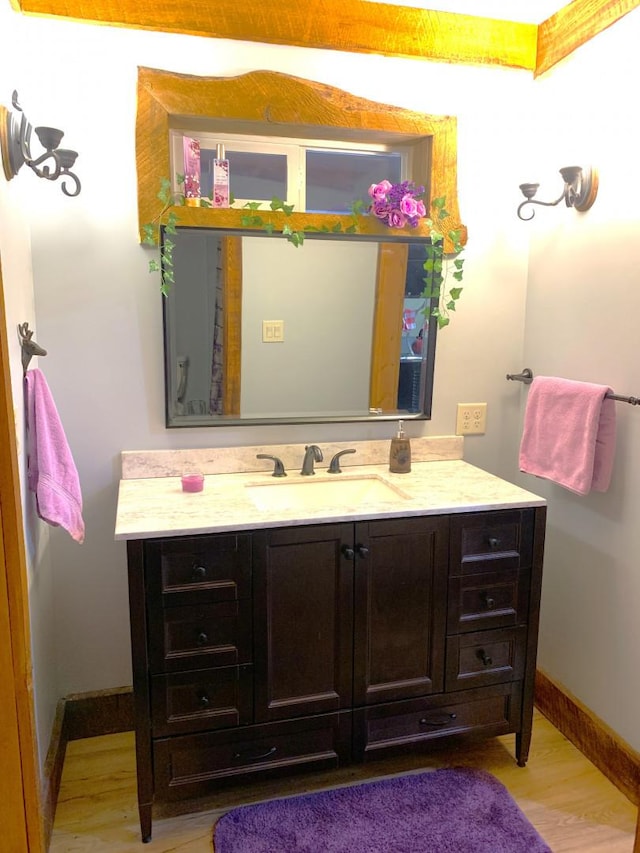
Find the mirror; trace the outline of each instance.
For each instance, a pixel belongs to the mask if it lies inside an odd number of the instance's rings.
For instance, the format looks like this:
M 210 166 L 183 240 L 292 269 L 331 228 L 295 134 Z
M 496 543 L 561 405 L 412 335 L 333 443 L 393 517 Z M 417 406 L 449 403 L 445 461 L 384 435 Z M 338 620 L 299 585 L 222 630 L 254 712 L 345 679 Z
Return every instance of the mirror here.
M 175 281 L 164 304 L 166 419 L 167 427 L 192 427 L 279 422 L 293 423 L 430 417 L 436 326 L 422 296 L 425 240 L 407 235 L 389 242 L 368 235 L 308 236 L 300 249 L 281 238 L 252 231 L 178 228 L 173 255 Z

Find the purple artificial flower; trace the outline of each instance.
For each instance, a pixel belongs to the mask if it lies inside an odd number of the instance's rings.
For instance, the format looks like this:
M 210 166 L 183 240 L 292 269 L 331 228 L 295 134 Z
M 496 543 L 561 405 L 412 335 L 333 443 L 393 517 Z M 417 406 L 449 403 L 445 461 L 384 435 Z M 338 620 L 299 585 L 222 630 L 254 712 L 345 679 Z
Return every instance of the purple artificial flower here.
M 376 201 L 385 201 L 388 193 L 392 188 L 392 184 L 386 179 L 379 183 L 371 185 L 368 191 L 369 196 Z
M 400 204 L 400 209 L 402 213 L 410 219 L 411 219 L 417 216 L 418 206 L 416 199 L 411 194 L 407 193 L 402 198 Z
M 380 200 L 374 200 L 374 202 L 370 208 L 375 216 L 380 219 L 387 219 L 390 212 L 390 208 L 388 204 L 385 199 Z
M 420 218 L 426 216 L 426 208 L 420 197 L 424 192 L 424 186 L 416 187 L 413 181 L 406 181 L 396 184 L 392 184 L 386 179 L 369 187 L 368 193 L 372 200 L 369 211 L 378 218 L 385 221 L 390 228 L 403 228 L 407 223 L 413 228 L 418 226 Z
M 398 209 L 392 209 L 388 215 L 388 223 L 390 227 L 397 228 L 403 228 L 407 220 L 404 214 Z

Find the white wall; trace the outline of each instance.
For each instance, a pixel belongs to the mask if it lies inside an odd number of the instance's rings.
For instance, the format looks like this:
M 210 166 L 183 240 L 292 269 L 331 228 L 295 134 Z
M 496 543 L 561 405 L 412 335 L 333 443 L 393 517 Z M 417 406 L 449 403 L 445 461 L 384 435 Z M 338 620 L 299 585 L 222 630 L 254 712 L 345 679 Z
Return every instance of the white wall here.
M 10 187 L 16 204 L 25 208 L 31 232 L 39 341 L 50 353 L 39 362 L 48 379 L 78 466 L 84 496 L 86 540 L 80 547 L 61 530 L 50 530 L 56 647 L 35 651 L 41 678 L 47 666 L 54 671 L 57 696 L 130 684 L 129 637 L 125 547 L 113 540 L 120 450 L 329 441 L 392 437 L 394 424 L 247 427 L 166 431 L 164 424 L 161 300 L 158 281 L 147 273 L 148 250 L 138 245 L 134 137 L 137 65 L 147 65 L 186 73 L 227 76 L 264 68 L 335 85 L 364 97 L 428 113 L 459 116 L 459 192 L 462 217 L 469 230 L 464 293 L 454 323 L 439 336 L 432 421 L 407 424 L 408 434 L 452 434 L 458 401 L 488 401 L 488 435 L 467 440 L 466 459 L 501 475 L 514 476 L 520 421 L 520 391 L 503 377 L 522 368 L 528 229 L 514 216 L 522 174 L 530 162 L 530 137 L 524 116 L 535 85 L 527 73 L 497 68 L 468 68 L 370 56 L 163 35 L 18 16 L 3 5 L 0 9 L 3 42 L 23 46 L 30 63 L 20 70 L 0 64 L 0 98 L 6 105 L 15 86 L 32 122 L 58 125 L 68 131 L 64 143 L 81 151 L 76 168 L 84 186 L 80 197 L 68 200 L 57 187 L 22 171 Z M 44 604 L 36 609 L 36 621 L 46 623 L 52 612 Z
M 268 417 L 335 412 L 359 415 L 368 412 L 372 337 L 378 245 L 374 243 L 307 240 L 302 248 L 294 248 L 286 241 L 251 237 L 243 239 L 242 365 L 241 412 L 244 417 Z M 264 319 L 283 320 L 285 337 L 282 343 L 266 344 L 262 342 L 262 323 Z
M 630 90 L 640 74 L 640 11 L 636 10 L 536 83 L 535 135 L 540 157 L 531 174 L 548 175 L 553 185 L 542 198 L 554 198 L 562 185 L 556 169 L 575 163 L 594 162 L 600 173 L 600 190 L 594 207 L 584 215 L 563 208 L 540 209 L 530 226 L 532 237 L 524 362 L 537 373 L 609 385 L 620 395 L 640 396 L 640 367 L 638 321 L 640 314 L 640 222 L 635 165 L 640 144 L 640 123 Z M 636 749 L 640 748 L 640 617 L 640 408 L 617 402 L 617 450 L 612 484 L 608 493 L 580 497 L 544 481 L 522 476 L 521 483 L 549 499 L 549 516 L 538 664 L 575 694 Z
M 32 652 L 34 667 L 34 693 L 36 704 L 36 721 L 41 763 L 46 755 L 57 700 L 60 696 L 52 650 L 55 645 L 55 624 L 53 611 L 54 575 L 51 562 L 49 528 L 34 521 L 33 503 L 26 488 L 25 425 L 23 387 L 23 373 L 18 325 L 27 322 L 37 342 L 39 337 L 34 301 L 29 224 L 23 210 L 21 187 L 15 182 L 7 183 L 0 166 L 0 252 L 9 354 L 9 364 L 18 453 L 18 465 L 22 494 L 22 510 L 25 523 L 25 546 L 31 619 Z M 11 86 L 4 71 L 4 64 L 18 70 L 22 66 L 20 52 L 12 41 L 8 39 L 0 60 L 0 82 L 2 86 L 2 101 L 10 105 Z M 29 366 L 36 367 L 39 359 L 34 359 Z M 0 10 L 0 23 L 4 16 Z

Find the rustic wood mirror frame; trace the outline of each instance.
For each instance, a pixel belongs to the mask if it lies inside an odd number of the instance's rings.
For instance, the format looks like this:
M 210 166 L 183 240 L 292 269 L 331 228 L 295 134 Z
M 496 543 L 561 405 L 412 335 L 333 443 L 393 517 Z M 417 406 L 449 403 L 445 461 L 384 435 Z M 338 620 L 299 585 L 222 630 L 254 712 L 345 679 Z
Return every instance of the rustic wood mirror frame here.
M 191 76 L 141 67 L 138 71 L 136 146 L 139 224 L 142 239 L 142 226 L 158 217 L 160 206 L 157 195 L 162 180 L 171 176 L 169 133 L 171 128 L 209 128 L 299 136 L 313 132 L 316 136 L 328 133 L 336 137 L 342 130 L 352 138 L 401 139 L 425 143 L 425 172 L 412 177 L 425 185 L 429 199 L 445 196 L 449 217 L 441 224 L 443 231 L 462 229 L 462 243 L 466 243 L 466 229 L 460 223 L 457 192 L 457 122 L 455 117 L 427 115 L 362 99 L 336 88 L 274 72 L 259 71 L 228 78 Z M 177 207 L 181 226 L 239 228 L 242 211 L 187 207 Z M 335 224 L 340 217 L 317 214 L 295 213 L 287 220 L 293 229 L 302 229 L 307 225 Z M 371 217 L 359 217 L 358 232 L 393 237 L 393 232 Z M 412 232 L 418 237 L 429 237 L 429 227 L 421 226 Z M 350 216 L 343 216 L 345 227 L 351 223 Z

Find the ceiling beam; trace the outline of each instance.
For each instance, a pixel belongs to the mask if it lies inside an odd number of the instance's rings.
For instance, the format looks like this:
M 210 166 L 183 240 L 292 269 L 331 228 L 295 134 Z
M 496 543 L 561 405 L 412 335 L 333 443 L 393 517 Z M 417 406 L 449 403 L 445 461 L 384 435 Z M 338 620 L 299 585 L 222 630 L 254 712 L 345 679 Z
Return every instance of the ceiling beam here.
M 548 70 L 588 41 L 640 5 L 640 0 L 574 0 L 539 25 L 537 55 L 534 76 L 538 76 Z
M 13 7 L 28 15 L 52 16 L 93 23 L 206 37 L 278 44 L 462 64 L 503 66 L 534 71 L 537 40 L 537 25 L 356 0 L 303 0 L 279 5 L 275 14 L 272 4 L 259 0 L 219 0 L 215 3 L 208 0 L 170 0 L 160 3 L 155 0 L 11 0 Z
M 277 15 L 263 0 L 189 0 L 166 0 L 162 3 L 152 0 L 8 0 L 14 9 L 27 15 L 65 18 L 81 22 L 205 37 L 343 51 L 457 64 L 501 66 L 529 70 L 536 76 L 543 74 L 582 45 L 640 5 L 640 0 L 574 0 L 539 25 L 356 0 L 299 0 L 279 7 Z

